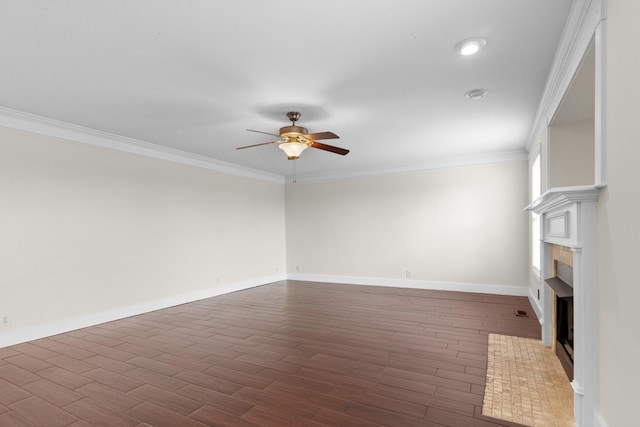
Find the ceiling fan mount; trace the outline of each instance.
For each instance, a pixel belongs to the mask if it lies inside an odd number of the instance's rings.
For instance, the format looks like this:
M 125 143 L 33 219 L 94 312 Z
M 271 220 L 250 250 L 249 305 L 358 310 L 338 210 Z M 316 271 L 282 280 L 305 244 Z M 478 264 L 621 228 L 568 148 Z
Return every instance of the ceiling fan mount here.
M 322 132 L 309 134 L 307 128 L 295 125 L 302 115 L 298 112 L 291 111 L 286 114 L 287 118 L 293 123 L 289 126 L 281 127 L 278 134 L 248 129 L 246 131 L 261 133 L 278 137 L 279 140 L 235 148 L 242 149 L 265 145 L 276 144 L 286 153 L 289 160 L 294 160 L 298 158 L 304 149 L 311 147 L 331 152 L 342 155 L 346 155 L 349 150 L 320 143 L 316 140 L 337 139 L 340 137 L 332 132 Z
M 299 120 L 301 116 L 302 115 L 298 112 L 288 112 L 286 115 L 292 122 L 295 126 L 295 122 Z

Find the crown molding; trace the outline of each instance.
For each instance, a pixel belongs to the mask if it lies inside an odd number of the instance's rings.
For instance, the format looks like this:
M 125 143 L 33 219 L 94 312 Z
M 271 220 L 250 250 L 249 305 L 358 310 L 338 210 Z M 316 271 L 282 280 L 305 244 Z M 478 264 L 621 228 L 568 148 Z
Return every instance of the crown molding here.
M 591 44 L 600 22 L 606 18 L 602 0 L 575 0 L 573 4 L 558 47 L 556 52 L 535 119 L 529 133 L 526 144 L 526 150 L 530 151 L 539 131 L 549 125 L 581 65 L 584 55 Z
M 474 155 L 462 156 L 440 159 L 429 162 L 402 167 L 394 168 L 360 171 L 344 171 L 332 173 L 314 174 L 304 174 L 296 176 L 296 184 L 326 182 L 355 178 L 374 176 L 413 173 L 434 169 L 438 169 L 479 165 L 493 163 L 528 160 L 528 155 L 526 151 L 522 150 L 512 150 L 489 153 L 485 153 Z M 287 185 L 296 185 L 291 183 L 292 177 L 287 176 Z
M 0 127 L 29 132 L 109 149 L 121 151 L 235 175 L 284 184 L 285 176 L 270 173 L 166 147 L 135 139 L 97 130 L 0 106 Z M 402 167 L 363 171 L 350 171 L 331 173 L 302 175 L 296 178 L 296 183 L 308 183 L 332 181 L 361 177 L 383 175 L 412 173 L 426 170 L 476 165 L 501 162 L 527 160 L 527 152 L 523 150 L 505 151 L 440 159 L 429 162 Z M 292 177 L 287 177 L 289 183 Z
M 99 147 L 121 151 L 158 159 L 164 160 L 238 176 L 284 184 L 283 176 L 241 166 L 231 163 L 158 145 L 135 139 L 109 133 L 12 109 L 0 107 L 0 126 L 11 129 L 30 132 L 46 136 L 58 138 Z

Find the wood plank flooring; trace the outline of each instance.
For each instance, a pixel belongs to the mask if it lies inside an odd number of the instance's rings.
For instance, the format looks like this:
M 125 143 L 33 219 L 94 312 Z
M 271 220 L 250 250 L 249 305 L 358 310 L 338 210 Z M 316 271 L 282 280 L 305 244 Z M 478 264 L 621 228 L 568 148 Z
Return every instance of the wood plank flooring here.
M 259 426 L 449 426 L 482 427 L 517 425 L 481 415 L 487 363 L 488 333 L 540 338 L 540 327 L 527 298 L 450 292 L 290 281 L 284 281 L 0 349 L 0 426 Z M 517 309 L 528 311 L 531 317 L 515 317 Z

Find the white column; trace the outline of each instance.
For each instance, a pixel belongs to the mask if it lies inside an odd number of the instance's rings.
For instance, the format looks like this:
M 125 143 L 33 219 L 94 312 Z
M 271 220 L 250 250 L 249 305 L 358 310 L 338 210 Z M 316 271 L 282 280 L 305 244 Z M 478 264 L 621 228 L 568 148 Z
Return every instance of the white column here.
M 584 265 L 581 248 L 573 248 L 573 261 L 574 267 L 573 272 L 574 288 L 573 301 L 574 305 L 573 309 L 574 323 L 574 339 L 573 346 L 574 354 L 573 367 L 574 377 L 571 384 L 574 391 L 574 415 L 577 426 L 586 427 L 582 420 L 584 391 L 584 363 L 585 359 L 584 350 L 584 336 L 585 332 L 584 319 L 585 315 L 584 303 L 585 299 L 583 294 L 584 290 L 583 280 L 584 276 L 582 269 Z
M 544 282 L 545 278 L 550 278 L 552 275 L 551 245 L 541 241 L 542 248 L 541 253 L 541 273 L 542 305 L 542 313 L 543 317 L 542 322 L 542 342 L 544 346 L 549 347 L 551 346 L 551 326 L 551 291 L 548 285 Z M 544 222 L 541 218 L 541 224 Z

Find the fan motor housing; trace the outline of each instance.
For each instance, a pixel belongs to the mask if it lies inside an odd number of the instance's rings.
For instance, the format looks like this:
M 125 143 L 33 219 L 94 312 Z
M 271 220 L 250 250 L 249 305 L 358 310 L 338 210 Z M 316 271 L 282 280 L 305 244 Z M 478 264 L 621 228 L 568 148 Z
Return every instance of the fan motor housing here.
M 280 137 L 289 139 L 290 138 L 296 138 L 302 135 L 308 134 L 308 130 L 303 127 L 292 125 L 291 126 L 287 126 L 280 128 L 279 135 L 280 133 Z

